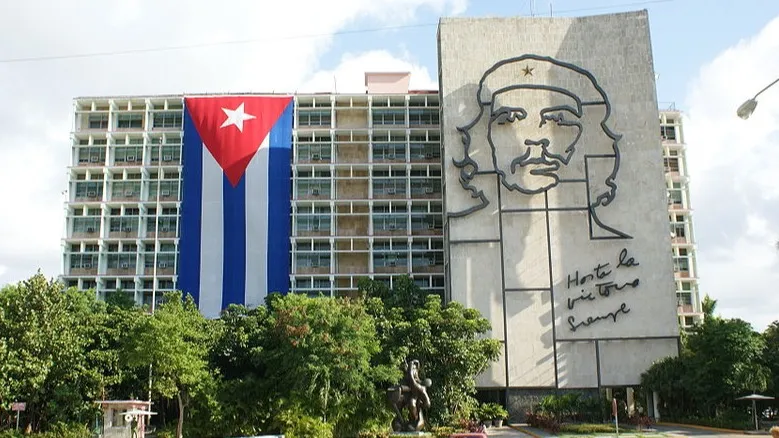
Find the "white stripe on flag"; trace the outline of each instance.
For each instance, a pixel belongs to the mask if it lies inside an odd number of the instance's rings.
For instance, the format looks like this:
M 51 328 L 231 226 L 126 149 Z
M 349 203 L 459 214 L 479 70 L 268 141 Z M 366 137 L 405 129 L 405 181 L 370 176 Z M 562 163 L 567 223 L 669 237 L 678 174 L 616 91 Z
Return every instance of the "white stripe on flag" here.
M 264 299 L 267 294 L 267 287 L 268 221 L 268 196 L 269 184 L 268 180 L 269 150 L 270 132 L 266 137 L 247 168 L 245 176 L 246 210 L 246 260 L 245 303 L 247 307 L 255 307 L 264 303 Z
M 223 185 L 224 175 L 222 170 L 205 145 L 202 146 L 202 197 L 201 230 L 200 291 L 200 309 L 206 318 L 218 318 L 222 305 L 224 231 L 223 226 Z

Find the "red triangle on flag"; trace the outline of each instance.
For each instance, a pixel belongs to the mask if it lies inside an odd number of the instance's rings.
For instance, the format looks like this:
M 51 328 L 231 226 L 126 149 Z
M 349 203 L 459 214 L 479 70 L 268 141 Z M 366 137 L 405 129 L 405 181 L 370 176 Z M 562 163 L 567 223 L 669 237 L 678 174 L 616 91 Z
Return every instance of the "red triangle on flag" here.
M 223 170 L 230 183 L 235 187 L 239 182 L 252 159 L 276 122 L 292 100 L 289 96 L 219 96 L 215 97 L 193 97 L 185 98 L 185 104 L 197 131 L 206 147 Z

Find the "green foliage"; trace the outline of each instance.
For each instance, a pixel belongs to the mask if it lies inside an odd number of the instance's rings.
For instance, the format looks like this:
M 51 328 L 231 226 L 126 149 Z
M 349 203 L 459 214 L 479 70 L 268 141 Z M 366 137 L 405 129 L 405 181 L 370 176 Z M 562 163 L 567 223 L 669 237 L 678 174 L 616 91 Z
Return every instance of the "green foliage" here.
M 724 319 L 713 315 L 716 302 L 708 298 L 705 308 L 707 316 L 702 324 L 695 327 L 688 335 L 681 356 L 665 359 L 653 365 L 642 377 L 642 386 L 658 392 L 661 398 L 661 416 L 668 418 L 721 418 L 731 410 L 746 416 L 747 403 L 735 401 L 737 397 L 754 392 L 760 392 L 766 389 L 771 378 L 771 368 L 765 364 L 767 338 L 754 331 L 749 323 L 739 319 Z
M 285 436 L 289 438 L 334 438 L 333 425 L 322 420 L 321 418 L 308 415 L 298 407 L 295 408 L 282 410 L 277 417 L 277 421 L 281 424 L 281 429 Z
M 483 403 L 477 410 L 477 415 L 479 419 L 484 421 L 488 420 L 497 419 L 504 419 L 508 418 L 508 411 L 504 407 L 499 404 L 495 403 Z
M 136 306 L 130 294 L 115 292 L 104 302 L 97 301 L 92 291 L 65 290 L 62 285 L 37 274 L 26 281 L 0 289 L 0 420 L 0 431 L 12 426 L 8 406 L 11 400 L 27 401 L 27 410 L 22 416 L 22 425 L 36 436 L 80 438 L 96 413 L 96 400 L 144 398 L 150 389 L 159 415 L 153 418 L 160 437 L 201 436 L 247 436 L 281 432 L 290 437 L 387 437 L 392 416 L 385 391 L 403 377 L 400 366 L 406 359 L 420 359 L 423 377 L 434 381 L 430 391 L 434 409 L 427 414 L 428 424 L 454 424 L 469 417 L 476 407 L 474 378 L 499 356 L 499 342 L 484 338 L 491 326 L 478 312 L 454 303 L 444 305 L 438 295 L 426 295 L 406 277 L 392 291 L 379 282 L 363 282 L 361 299 L 310 298 L 302 295 L 270 295 L 265 305 L 254 309 L 231 305 L 218 320 L 205 320 L 190 297 L 171 292 L 153 314 Z M 493 416 L 503 415 L 498 405 L 485 407 Z M 0 438 L 16 437 L 14 432 L 5 431 Z M 435 432 L 442 436 L 449 430 L 438 428 Z
M 483 338 L 491 328 L 488 320 L 482 317 L 479 312 L 454 302 L 444 305 L 439 295 L 427 295 L 406 276 L 395 282 L 395 287 L 390 291 L 384 284 L 366 280 L 360 283 L 359 288 L 370 298 L 381 300 L 381 305 L 368 305 L 380 328 L 379 337 L 384 351 L 389 352 L 385 358 L 398 366 L 404 359 L 419 359 L 422 365 L 423 378 L 430 378 L 433 384 L 429 391 L 432 405 L 428 418 L 431 425 L 451 424 L 460 417 L 468 417 L 476 407 L 475 394 L 475 376 L 486 370 L 490 363 L 498 358 L 501 344 L 496 340 Z
M 91 402 L 99 395 L 104 384 L 102 380 L 105 361 L 97 354 L 93 354 L 102 335 L 101 323 L 105 305 L 96 301 L 91 293 L 63 289 L 61 284 L 38 273 L 26 281 L 0 288 L 0 401 L 0 414 L 11 401 L 26 401 L 27 408 L 22 417 L 22 426 L 29 425 L 32 431 L 47 430 L 59 422 L 85 422 L 94 417 L 95 407 Z
M 569 392 L 561 395 L 549 395 L 543 398 L 536 408 L 536 412 L 541 415 L 552 418 L 559 423 L 564 421 L 593 422 L 598 422 L 604 420 L 604 405 L 609 402 L 605 398 L 597 397 L 582 397 L 580 393 Z
M 594 434 L 615 433 L 616 431 L 615 425 L 611 424 L 603 424 L 582 423 L 578 424 L 564 424 L 560 426 L 559 430 L 561 433 L 580 434 Z
M 122 360 L 130 366 L 140 371 L 152 367 L 152 391 L 165 399 L 176 399 L 178 405 L 179 417 L 177 437 L 181 438 L 185 409 L 192 396 L 197 394 L 211 379 L 207 361 L 208 353 L 212 343 L 211 334 L 218 330 L 216 323 L 210 324 L 199 311 L 191 296 L 183 300 L 180 293 L 170 293 L 165 296 L 165 301 L 151 316 L 144 318 L 135 326 L 122 351 Z
M 765 346 L 763 354 L 763 365 L 769 370 L 770 376 L 767 386 L 767 392 L 779 400 L 779 320 L 770 324 L 763 333 L 762 335 Z M 775 408 L 779 408 L 779 401 L 775 399 L 772 404 Z
M 380 351 L 373 320 L 360 302 L 355 302 L 345 299 L 311 298 L 304 295 L 292 294 L 272 299 L 269 316 L 266 320 L 267 332 L 262 359 L 266 381 L 273 384 L 266 388 L 274 398 L 300 405 L 301 409 L 310 416 L 322 418 L 334 425 L 337 435 L 354 434 L 365 426 L 386 403 L 377 392 L 377 383 L 395 377 L 395 371 L 384 365 L 372 365 L 371 360 Z

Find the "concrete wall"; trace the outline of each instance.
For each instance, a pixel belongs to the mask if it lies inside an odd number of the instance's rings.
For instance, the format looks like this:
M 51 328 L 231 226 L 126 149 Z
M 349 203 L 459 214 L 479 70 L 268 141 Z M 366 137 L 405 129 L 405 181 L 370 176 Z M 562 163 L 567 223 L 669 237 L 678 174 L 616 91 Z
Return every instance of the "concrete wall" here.
M 580 18 L 552 18 L 442 19 L 438 30 L 446 208 L 448 224 L 447 242 L 450 259 L 449 297 L 480 310 L 492 323 L 492 336 L 505 342 L 503 356 L 479 380 L 482 387 L 574 389 L 639 384 L 640 375 L 655 360 L 677 353 L 678 331 L 664 178 L 647 12 L 642 11 Z

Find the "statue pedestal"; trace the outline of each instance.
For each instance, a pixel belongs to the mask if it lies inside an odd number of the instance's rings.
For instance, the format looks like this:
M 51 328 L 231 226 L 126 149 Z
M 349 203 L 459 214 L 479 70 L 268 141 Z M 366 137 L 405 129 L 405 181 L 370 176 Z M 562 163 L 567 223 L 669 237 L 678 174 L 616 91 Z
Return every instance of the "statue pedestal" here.
M 419 432 L 395 432 L 391 433 L 390 437 L 432 437 L 432 433 L 421 431 L 417 431 Z

